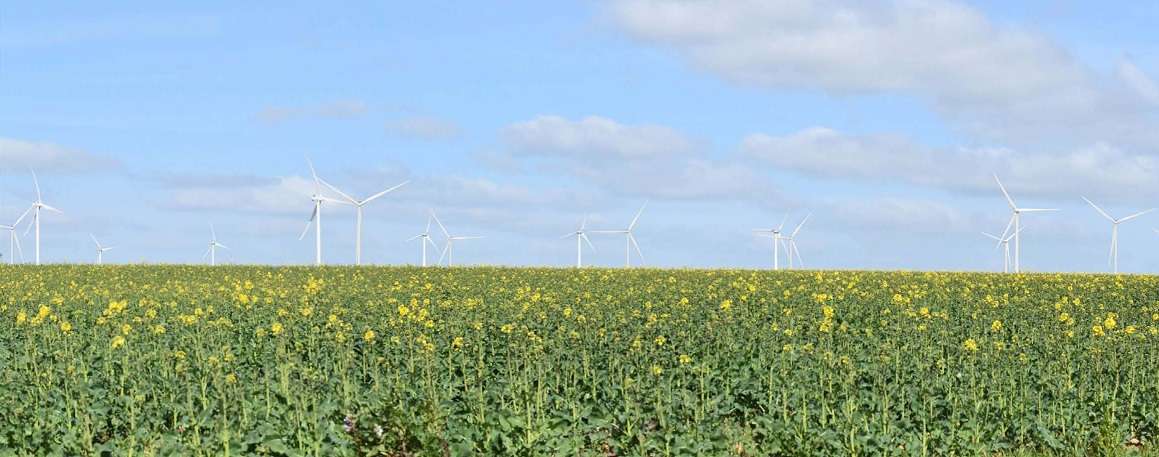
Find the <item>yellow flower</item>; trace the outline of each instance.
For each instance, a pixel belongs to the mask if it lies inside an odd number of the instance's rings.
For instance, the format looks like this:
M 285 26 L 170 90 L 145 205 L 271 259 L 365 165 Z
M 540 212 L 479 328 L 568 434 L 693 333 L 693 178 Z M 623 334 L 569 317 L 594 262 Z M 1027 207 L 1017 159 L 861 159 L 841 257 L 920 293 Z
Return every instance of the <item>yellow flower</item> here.
M 121 331 L 122 335 L 126 335 L 130 334 L 132 329 L 131 325 L 130 325 L 126 323 L 121 326 Z
M 1100 337 L 1105 335 L 1105 334 L 1103 326 L 1096 324 L 1092 326 L 1092 335 Z
M 1072 320 L 1071 315 L 1070 317 L 1069 313 L 1064 312 L 1059 315 L 1058 319 L 1060 322 L 1069 324 Z
M 118 335 L 113 338 L 110 345 L 111 349 L 116 349 L 122 347 L 125 343 L 125 339 L 122 335 Z
M 225 380 L 227 384 L 232 384 L 236 383 L 237 379 L 237 377 L 234 373 L 230 373 L 226 375 Z
M 459 336 L 453 339 L 452 344 L 452 348 L 456 349 L 460 349 L 464 346 L 464 341 L 463 337 Z
M 991 330 L 995 332 L 1000 331 L 1002 328 L 1002 322 L 999 320 L 994 320 L 991 326 Z
M 367 343 L 371 343 L 375 340 L 376 336 L 376 333 L 371 329 L 367 329 L 364 333 L 362 337 L 365 342 Z
M 173 353 L 174 358 L 177 360 L 183 360 L 187 357 L 185 352 L 181 350 L 178 350 Z
M 1103 326 L 1108 330 L 1113 330 L 1117 325 L 1117 321 L 1116 321 L 1114 313 L 1109 313 L 1105 320 L 1103 322 Z
M 822 307 L 823 315 L 825 319 L 833 319 L 835 315 L 835 311 L 833 307 L 826 305 Z
M 61 321 L 60 326 L 60 330 L 64 333 L 70 333 L 72 329 L 72 325 L 69 322 L 65 321 Z
M 19 325 L 25 323 L 27 319 L 27 313 L 22 310 L 17 313 L 16 320 L 17 325 Z
M 968 338 L 970 339 L 965 340 L 963 344 L 964 349 L 970 352 L 978 352 L 978 343 L 972 338 Z
M 277 336 L 283 333 L 284 329 L 283 325 L 279 322 L 276 322 L 271 325 L 270 332 L 275 336 Z
M 657 336 L 654 341 L 655 345 L 658 346 L 663 346 L 666 342 L 666 338 L 663 336 Z
M 679 357 L 679 363 L 682 365 L 686 365 L 692 362 L 692 357 L 686 354 L 681 354 Z
M 660 376 L 663 372 L 663 368 L 658 365 L 653 365 L 651 368 L 651 373 L 656 376 Z
M 726 311 L 730 309 L 732 306 L 732 301 L 729 299 L 724 299 L 720 304 L 720 308 L 722 311 Z
M 514 324 L 504 324 L 500 329 L 503 333 L 510 334 L 514 329 Z
M 1133 335 L 1136 331 L 1137 330 L 1135 326 L 1131 325 L 1129 325 L 1124 329 L 1125 333 L 1129 335 Z
M 157 324 L 152 327 L 152 333 L 157 334 L 163 334 L 166 332 L 166 328 L 164 324 Z
M 919 311 L 919 314 L 923 317 L 929 318 L 930 316 L 930 311 L 928 307 L 921 307 Z

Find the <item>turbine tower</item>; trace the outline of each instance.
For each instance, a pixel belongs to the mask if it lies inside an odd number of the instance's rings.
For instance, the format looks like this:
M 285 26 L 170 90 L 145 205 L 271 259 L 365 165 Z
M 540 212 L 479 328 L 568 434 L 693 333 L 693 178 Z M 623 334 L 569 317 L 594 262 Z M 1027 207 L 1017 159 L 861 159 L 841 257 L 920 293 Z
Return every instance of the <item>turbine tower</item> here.
M 209 244 L 209 248 L 203 256 L 204 260 L 207 256 L 210 262 L 210 266 L 216 266 L 216 248 L 229 249 L 228 247 L 218 242 L 213 224 L 210 224 L 212 238 Z
M 1156 210 L 1154 208 L 1143 211 L 1121 218 L 1117 219 L 1111 216 L 1105 211 L 1090 200 L 1084 196 L 1082 199 L 1095 209 L 1101 215 L 1112 223 L 1112 231 L 1109 258 L 1109 262 L 1112 267 L 1112 272 L 1118 274 L 1118 229 L 1120 224 Z
M 328 202 L 342 204 L 347 203 L 330 198 L 322 194 L 320 180 L 311 161 L 307 158 L 308 163 L 314 183 L 314 192 L 311 198 L 313 205 L 313 210 L 307 224 L 299 238 L 302 241 L 313 225 L 315 232 L 315 265 L 320 267 L 323 263 L 322 256 L 322 215 L 321 213 L 323 205 Z
M 356 212 L 355 265 L 361 265 L 361 247 L 363 212 L 363 207 L 369 203 L 407 184 L 410 181 L 406 181 L 362 200 L 355 199 L 324 180 L 319 179 L 320 182 L 335 192 L 348 201 L 351 205 L 355 206 Z
M 96 246 L 97 260 L 97 265 L 103 265 L 103 255 L 104 253 L 113 249 L 113 247 L 105 247 L 100 244 L 93 234 L 90 234 L 90 237 Z
M 30 170 L 33 178 L 36 192 L 36 200 L 29 209 L 32 213 L 33 220 L 29 227 L 35 229 L 35 265 L 41 265 L 41 258 L 40 254 L 41 250 L 40 228 L 41 224 L 41 211 L 46 210 L 60 214 L 64 214 L 62 211 L 44 203 L 42 197 L 37 177 L 34 170 Z
M 447 266 L 449 267 L 453 266 L 453 247 L 455 241 L 478 239 L 484 238 L 481 236 L 452 236 L 437 217 L 432 210 L 431 216 L 440 228 L 446 237 L 446 241 L 438 262 L 440 265 L 445 256 L 447 259 Z
M 438 248 L 437 244 L 435 243 L 430 235 L 430 230 L 434 216 L 433 212 L 429 215 L 425 231 L 407 240 L 408 241 L 420 240 L 421 248 L 421 266 L 426 267 L 428 263 L 427 248 L 428 244 L 437 250 Z
M 1012 218 L 1014 233 L 1014 241 L 1013 268 L 1015 273 L 1021 272 L 1020 256 L 1021 248 L 1020 244 L 1021 222 L 1021 213 L 1059 211 L 1055 209 L 1029 208 L 1022 208 L 1018 207 L 1001 182 L 997 175 L 993 175 L 1000 188 L 1007 202 L 1012 213 Z M 1008 233 L 1003 232 L 1003 238 Z
M 575 237 L 577 246 L 577 257 L 576 268 L 583 268 L 582 254 L 583 250 L 583 244 L 585 241 L 594 252 L 595 248 L 590 241 L 586 233 L 586 225 L 587 217 L 585 216 L 582 221 L 580 227 L 574 232 L 562 236 L 561 239 L 565 239 L 571 237 Z
M 622 234 L 626 236 L 625 267 L 630 269 L 631 265 L 631 252 L 634 247 L 642 263 L 644 262 L 644 257 L 639 247 L 633 232 L 636 225 L 641 215 L 649 203 L 646 201 L 638 211 L 627 228 L 622 230 L 604 230 L 592 231 L 592 233 L 609 234 Z
M 782 242 L 782 234 L 783 228 L 788 218 L 787 214 L 779 226 L 777 228 L 767 229 L 754 229 L 753 232 L 762 237 L 770 237 L 773 241 L 773 270 L 779 270 L 779 247 Z

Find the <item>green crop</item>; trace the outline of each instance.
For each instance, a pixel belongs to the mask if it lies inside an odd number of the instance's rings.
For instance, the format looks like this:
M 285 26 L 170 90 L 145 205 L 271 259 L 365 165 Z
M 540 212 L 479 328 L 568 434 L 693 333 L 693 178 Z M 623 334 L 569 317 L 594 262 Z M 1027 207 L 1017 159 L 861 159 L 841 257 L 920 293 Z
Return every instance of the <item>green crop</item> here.
M 1159 424 L 1159 277 L 1144 276 L 698 270 L 323 268 L 102 266 L 0 267 L 0 455 L 988 455 L 1110 455 L 1150 452 Z

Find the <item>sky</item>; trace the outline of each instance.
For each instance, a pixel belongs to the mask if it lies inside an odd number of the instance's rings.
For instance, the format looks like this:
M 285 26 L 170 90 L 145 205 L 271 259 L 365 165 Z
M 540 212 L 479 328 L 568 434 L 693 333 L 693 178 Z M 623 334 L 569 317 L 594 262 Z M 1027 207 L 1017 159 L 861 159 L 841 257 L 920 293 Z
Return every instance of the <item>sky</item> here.
M 230 263 L 305 264 L 314 261 L 311 239 L 299 240 L 312 208 L 308 156 L 325 180 L 360 199 L 408 180 L 409 183 L 365 207 L 363 261 L 374 264 L 414 264 L 420 261 L 419 235 L 433 209 L 452 235 L 485 236 L 455 245 L 456 264 L 574 265 L 574 232 L 586 217 L 588 230 L 623 229 L 647 201 L 635 233 L 648 266 L 769 268 L 773 244 L 751 230 L 808 221 L 795 236 L 805 268 L 1000 271 L 1002 252 L 980 232 L 1002 233 L 1011 213 L 992 175 L 998 174 L 1020 207 L 1059 208 L 1060 212 L 1026 214 L 1022 258 L 1025 271 L 1107 271 L 1111 224 L 1081 199 L 1089 198 L 1117 218 L 1159 205 L 1159 46 L 1159 7 L 1146 2 L 878 0 L 645 0 L 513 1 L 492 2 L 120 2 L 100 4 L 55 1 L 12 3 L 0 8 L 0 224 L 14 222 L 35 197 L 30 168 L 38 172 L 45 202 L 65 212 L 42 217 L 42 249 L 45 262 L 94 262 L 97 253 L 89 235 L 112 247 L 105 262 L 202 263 L 212 223 L 225 250 L 219 258 Z M 1120 225 L 1120 271 L 1159 272 L 1158 211 Z M 324 261 L 346 265 L 354 260 L 354 211 L 333 204 L 323 208 Z M 626 254 L 623 235 L 592 234 L 586 264 L 620 267 Z M 20 228 L 21 241 L 29 258 L 34 240 Z

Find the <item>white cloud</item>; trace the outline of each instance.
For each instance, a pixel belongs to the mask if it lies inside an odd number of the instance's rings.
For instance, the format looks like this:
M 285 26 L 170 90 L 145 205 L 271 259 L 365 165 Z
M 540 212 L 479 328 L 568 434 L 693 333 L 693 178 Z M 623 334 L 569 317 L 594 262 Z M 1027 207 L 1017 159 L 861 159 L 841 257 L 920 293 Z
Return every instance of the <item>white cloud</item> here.
M 337 100 L 313 105 L 297 106 L 273 106 L 267 107 L 258 112 L 256 116 L 259 121 L 268 124 L 276 124 L 305 119 L 345 119 L 359 117 L 365 115 L 369 110 L 365 102 L 358 100 Z
M 1079 191 L 1094 195 L 1110 195 L 1142 197 L 1142 193 L 1159 191 L 1159 160 L 1151 156 L 1131 154 L 1121 149 L 1101 143 L 1056 153 L 1022 152 L 1007 148 L 964 147 L 939 148 L 922 145 L 896 135 L 849 135 L 827 128 L 811 128 L 782 136 L 754 134 L 743 139 L 741 147 L 744 154 L 780 168 L 816 176 L 836 178 L 857 178 L 881 182 L 898 182 L 951 190 L 993 191 L 995 187 L 992 174 L 997 172 L 1010 188 L 1024 194 L 1073 197 Z
M 461 132 L 459 125 L 449 120 L 426 116 L 414 116 L 387 122 L 386 129 L 389 133 L 409 138 L 427 140 L 442 140 L 457 137 Z
M 965 128 L 992 138 L 1031 140 L 1044 132 L 1091 141 L 1112 138 L 1159 142 L 1144 118 L 1131 103 L 1125 103 L 1094 73 L 1059 46 L 1028 29 L 996 24 L 974 8 L 946 0 L 749 0 L 723 1 L 612 0 L 608 7 L 614 21 L 638 39 L 672 48 L 701 68 L 735 82 L 773 88 L 816 89 L 837 93 L 900 93 L 919 97 Z
M 0 137 L 0 169 L 12 172 L 23 172 L 30 168 L 41 171 L 76 172 L 90 171 L 96 169 L 106 169 L 118 167 L 120 163 L 113 159 L 96 155 L 82 150 L 69 148 L 46 142 L 36 142 Z
M 1122 59 L 1119 63 L 1117 70 L 1119 78 L 1126 84 L 1129 89 L 1149 103 L 1154 104 L 1159 104 L 1159 85 L 1130 60 Z
M 518 154 L 594 159 L 607 158 L 640 159 L 674 156 L 691 152 L 694 148 L 694 142 L 672 128 L 656 125 L 626 125 L 604 117 L 590 116 L 574 121 L 559 116 L 543 115 L 528 121 L 511 124 L 503 130 L 503 138 Z

